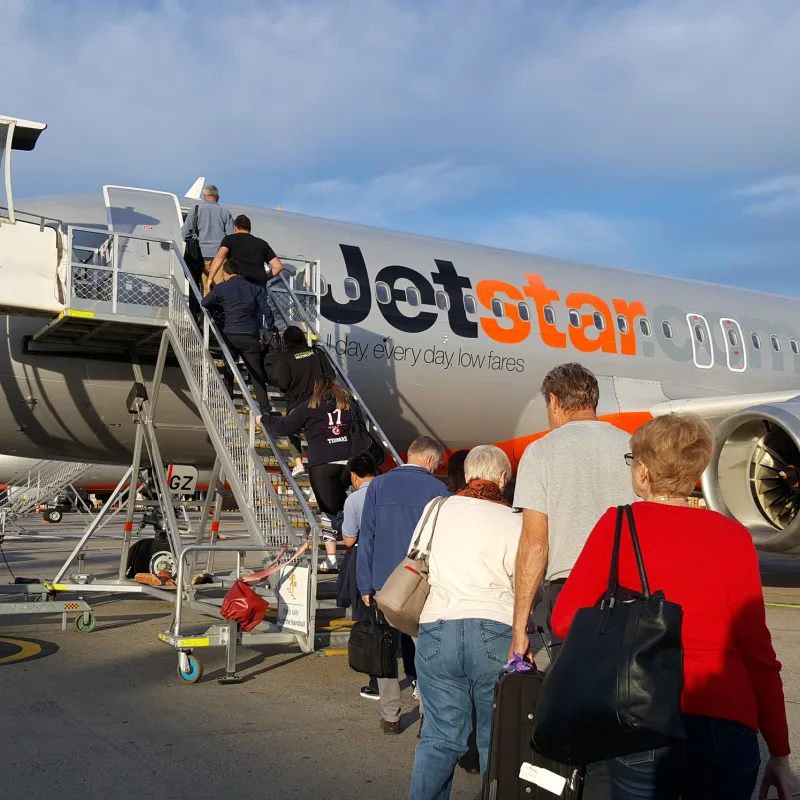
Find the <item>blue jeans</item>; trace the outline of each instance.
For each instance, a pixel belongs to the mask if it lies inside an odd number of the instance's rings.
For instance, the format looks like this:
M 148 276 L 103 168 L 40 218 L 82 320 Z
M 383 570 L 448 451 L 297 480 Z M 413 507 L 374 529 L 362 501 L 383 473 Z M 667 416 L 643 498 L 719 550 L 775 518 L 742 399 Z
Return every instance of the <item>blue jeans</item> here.
M 682 745 L 662 748 L 607 762 L 611 779 L 611 800 L 690 800 L 751 800 L 758 776 L 761 761 L 756 732 L 739 722 L 697 715 L 683 715 L 687 741 Z
M 493 710 L 494 689 L 500 672 L 506 662 L 511 640 L 511 626 L 490 620 L 466 619 L 424 624 L 420 626 L 417 644 L 416 664 L 419 692 L 426 708 L 420 742 L 417 746 L 410 791 L 411 800 L 448 800 L 451 792 L 454 770 L 460 757 L 467 751 L 472 725 L 473 702 L 477 720 L 477 740 L 481 773 L 486 771 Z

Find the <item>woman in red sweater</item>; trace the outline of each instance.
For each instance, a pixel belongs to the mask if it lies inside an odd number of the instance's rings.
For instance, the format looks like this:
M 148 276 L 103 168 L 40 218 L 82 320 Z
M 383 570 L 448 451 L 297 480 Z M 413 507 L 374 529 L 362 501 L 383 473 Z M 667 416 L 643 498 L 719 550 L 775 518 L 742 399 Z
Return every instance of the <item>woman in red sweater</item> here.
M 757 555 L 749 533 L 742 525 L 713 511 L 689 507 L 687 499 L 712 456 L 712 439 L 707 423 L 692 415 L 673 415 L 656 418 L 638 429 L 631 440 L 632 453 L 625 457 L 632 468 L 633 489 L 643 501 L 632 506 L 650 586 L 683 607 L 684 684 L 682 706 L 687 737 L 685 744 L 609 761 L 613 800 L 751 800 L 761 763 L 756 732 L 760 730 L 771 752 L 761 789 L 764 799 L 771 784 L 777 787 L 779 800 L 790 800 L 793 782 L 788 763 L 790 749 L 781 675 L 766 622 Z M 617 511 L 611 508 L 596 524 L 558 599 L 551 618 L 554 634 L 564 639 L 578 609 L 594 605 L 606 589 Z M 641 589 L 630 537 L 623 537 L 620 559 L 620 584 L 628 588 Z

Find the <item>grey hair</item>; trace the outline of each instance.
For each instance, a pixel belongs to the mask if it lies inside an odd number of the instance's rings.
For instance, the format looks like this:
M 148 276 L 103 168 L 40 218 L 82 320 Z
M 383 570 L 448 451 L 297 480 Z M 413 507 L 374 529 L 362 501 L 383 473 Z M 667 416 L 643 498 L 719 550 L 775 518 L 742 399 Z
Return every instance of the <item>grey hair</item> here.
M 207 196 L 212 197 L 219 199 L 219 192 L 216 186 L 210 184 L 205 186 L 203 190 L 203 197 Z
M 409 445 L 408 452 L 409 458 L 423 459 L 432 457 L 437 458 L 440 464 L 444 462 L 444 454 L 442 445 L 433 438 L 426 436 L 419 436 Z
M 467 456 L 464 467 L 466 481 L 469 482 L 476 479 L 487 480 L 499 485 L 504 475 L 507 479 L 511 474 L 511 463 L 505 452 L 496 446 L 490 445 L 480 445 L 472 449 Z

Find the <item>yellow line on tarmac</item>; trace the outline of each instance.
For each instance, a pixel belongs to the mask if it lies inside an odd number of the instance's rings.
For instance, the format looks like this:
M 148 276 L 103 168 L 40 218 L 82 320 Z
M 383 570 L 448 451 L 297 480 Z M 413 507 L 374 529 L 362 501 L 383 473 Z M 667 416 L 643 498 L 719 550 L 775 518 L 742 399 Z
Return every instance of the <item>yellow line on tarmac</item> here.
M 7 656 L 0 657 L 0 665 L 23 660 L 38 655 L 42 649 L 40 645 L 29 641 L 0 637 L 0 643 L 8 644 L 19 648 L 19 651 Z
M 770 607 L 779 608 L 783 608 L 800 609 L 800 604 L 791 604 L 781 603 L 765 602 L 765 606 Z
M 347 649 L 325 649 L 317 652 L 321 655 L 326 656 L 340 656 L 349 654 Z

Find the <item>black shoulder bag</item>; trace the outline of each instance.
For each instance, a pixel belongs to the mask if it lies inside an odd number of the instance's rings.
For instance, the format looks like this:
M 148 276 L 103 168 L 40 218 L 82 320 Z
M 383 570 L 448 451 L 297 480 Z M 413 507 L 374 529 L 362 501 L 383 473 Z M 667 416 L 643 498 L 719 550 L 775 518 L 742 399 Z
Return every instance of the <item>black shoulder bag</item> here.
M 352 456 L 368 453 L 372 456 L 377 467 L 381 467 L 386 458 L 386 451 L 383 446 L 375 437 L 365 419 L 359 404 L 352 396 L 350 402 L 351 424 L 349 436 Z
M 348 662 L 352 670 L 379 678 L 398 678 L 397 647 L 396 637 L 400 634 L 389 626 L 375 602 L 373 597 L 370 606 L 365 607 L 362 617 L 352 627 L 348 644 Z
M 191 274 L 198 286 L 202 288 L 200 282 L 204 267 L 204 260 L 202 254 L 199 238 L 198 205 L 194 205 L 193 218 L 191 229 L 186 244 L 184 258 Z
M 620 506 L 617 510 L 616 528 L 607 591 L 595 607 L 578 610 L 556 661 L 547 673 L 536 709 L 533 745 L 536 750 L 558 762 L 574 765 L 590 763 L 649 750 L 682 741 L 685 737 L 680 710 L 680 703 L 683 684 L 682 607 L 665 599 L 663 591 L 650 592 L 631 506 Z M 628 521 L 642 589 L 640 593 L 619 586 L 618 565 L 624 518 Z

